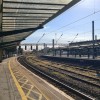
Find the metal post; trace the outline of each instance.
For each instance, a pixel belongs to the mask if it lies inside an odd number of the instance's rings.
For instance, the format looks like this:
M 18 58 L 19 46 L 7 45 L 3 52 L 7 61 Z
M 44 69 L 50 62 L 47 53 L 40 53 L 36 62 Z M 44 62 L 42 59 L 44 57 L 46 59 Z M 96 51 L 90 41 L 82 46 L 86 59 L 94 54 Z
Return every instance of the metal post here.
M 62 51 L 60 47 L 60 58 L 62 55 Z
M 46 44 L 44 42 L 44 55 L 46 55 L 47 51 Z
M 0 62 L 2 62 L 2 59 L 3 51 L 4 50 L 0 49 Z
M 54 57 L 54 38 L 52 41 L 52 45 L 53 55 Z
M 67 57 L 69 57 L 69 49 L 68 47 L 67 53 Z
M 44 42 L 43 46 L 44 44 L 44 50 L 46 46 L 46 45 Z
M 98 48 L 99 47 L 95 48 L 95 57 L 99 56 L 98 55 Z M 98 44 L 97 39 L 97 35 L 95 35 L 95 44 Z
M 27 46 L 25 44 L 25 50 L 27 50 Z
M 38 44 L 36 44 L 36 54 L 38 57 Z
M 97 40 L 97 35 L 95 35 L 95 40 Z
M 2 31 L 2 18 L 3 6 L 3 0 L 0 0 L 0 31 Z M 0 48 L 0 62 L 2 62 L 2 58 L 3 52 L 2 48 Z M 0 40 L 1 44 L 3 41 L 3 37 L 1 37 Z
M 31 50 L 33 50 L 32 45 L 31 46 Z
M 81 50 L 83 49 L 79 49 L 79 56 L 81 59 L 81 55 L 82 51 Z
M 57 49 L 55 49 L 55 57 L 56 55 Z
M 36 44 L 36 51 L 38 51 L 38 44 Z
M 77 50 L 75 48 L 75 59 L 77 54 L 77 52 L 76 54 Z
M 90 56 L 89 50 L 90 52 L 89 48 L 87 48 L 88 60 Z
M 94 21 L 92 21 L 92 35 L 93 47 L 93 59 L 95 59 L 95 46 L 94 33 Z

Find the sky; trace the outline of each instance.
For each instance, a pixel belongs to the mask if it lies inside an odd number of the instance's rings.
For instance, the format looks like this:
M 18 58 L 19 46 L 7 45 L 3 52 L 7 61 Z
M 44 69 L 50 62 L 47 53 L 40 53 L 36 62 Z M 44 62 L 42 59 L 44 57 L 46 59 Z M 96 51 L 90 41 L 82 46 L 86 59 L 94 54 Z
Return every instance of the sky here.
M 38 30 L 24 40 L 22 43 L 37 43 L 40 38 L 41 38 L 43 34 L 45 34 L 43 38 L 41 39 L 39 43 L 52 43 L 52 39 L 56 39 L 54 40 L 58 42 L 56 43 L 68 43 L 73 41 L 74 42 L 90 40 L 92 39 L 92 21 L 94 21 L 95 31 L 95 35 L 97 35 L 97 39 L 100 39 L 100 23 L 99 25 L 100 21 L 100 0 L 81 0 L 81 1 L 57 17 L 45 25 L 43 29 Z

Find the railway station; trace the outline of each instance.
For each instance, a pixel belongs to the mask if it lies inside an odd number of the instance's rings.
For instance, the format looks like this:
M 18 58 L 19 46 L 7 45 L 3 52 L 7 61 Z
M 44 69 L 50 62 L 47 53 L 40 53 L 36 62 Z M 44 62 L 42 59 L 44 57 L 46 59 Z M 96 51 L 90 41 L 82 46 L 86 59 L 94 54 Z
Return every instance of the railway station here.
M 96 0 L 90 0 L 92 1 L 86 0 L 0 0 L 0 100 L 100 100 L 100 54 L 99 23 L 100 8 L 98 5 L 100 1 Z M 44 41 L 42 41 L 44 37 Z

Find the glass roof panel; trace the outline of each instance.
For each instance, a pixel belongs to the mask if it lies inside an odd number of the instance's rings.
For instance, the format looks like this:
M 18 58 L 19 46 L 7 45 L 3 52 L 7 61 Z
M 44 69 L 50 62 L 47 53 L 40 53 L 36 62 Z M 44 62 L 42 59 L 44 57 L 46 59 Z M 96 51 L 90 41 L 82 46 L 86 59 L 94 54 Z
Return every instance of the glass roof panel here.
M 33 9 L 31 8 L 36 9 L 34 8 L 43 9 L 50 9 L 53 10 L 51 9 L 56 10 L 60 9 L 64 6 L 62 5 L 54 5 L 56 6 L 52 5 L 46 5 L 32 4 L 28 4 L 14 3 L 4 3 L 3 5 L 4 9 L 5 7 L 16 8 L 26 8 L 29 9 L 29 8 Z
M 13 16 L 11 17 L 16 16 L 33 16 L 31 17 L 37 16 L 46 17 L 50 17 L 54 14 L 20 14 L 14 13 L 16 14 L 9 13 L 5 13 L 2 15 L 6 17 L 7 16 Z
M 27 27 L 26 26 L 30 27 L 34 26 L 32 27 L 36 26 L 35 27 L 38 25 L 24 25 L 18 24 L 20 25 L 15 25 L 15 28 L 16 27 L 21 26 L 25 27 L 23 26 Z M 13 27 L 14 25 L 3 25 L 3 27 Z
M 13 28 L 17 29 L 16 28 L 21 29 L 30 28 L 34 28 L 38 26 L 30 26 L 32 27 L 28 26 L 20 26 L 18 27 L 14 26 L 8 27 L 4 26 L 6 27 L 3 26 L 3 28 L 5 28 L 6 30 L 6 28 L 10 29 L 11 28 L 12 29 Z
M 3 20 L 3 22 L 9 22 L 20 23 L 18 22 L 22 23 L 20 22 L 27 22 L 25 23 L 30 22 L 32 23 L 33 22 L 38 22 L 36 23 L 40 22 L 44 22 L 44 20 L 18 20 L 14 19 L 16 20 Z
M 24 32 L 24 33 L 13 35 L 3 37 L 3 42 L 7 42 L 19 40 L 25 37 L 31 33 L 33 32 Z
M 2 31 L 7 31 L 16 30 L 14 29 L 18 30 L 18 28 L 2 28 Z
M 32 25 L 32 26 L 36 25 L 37 26 L 41 24 L 41 22 L 26 22 L 28 23 L 24 22 L 18 22 L 20 23 L 16 22 L 18 23 L 9 22 L 5 22 L 1 24 L 3 25 L 1 26 L 3 26 L 7 25 L 5 26 L 13 25 L 11 26 L 20 25 Z
M 67 4 L 73 0 L 2 0 L 4 1 L 8 1 L 12 2 L 10 1 L 15 2 L 23 2 L 30 3 L 28 2 L 33 3 L 31 2 L 36 3 L 46 3 L 50 4 L 48 3 L 53 4 Z
M 26 17 L 28 18 L 24 17 L 3 17 L 3 19 L 14 20 L 14 19 L 18 20 L 16 19 L 23 20 L 30 20 L 34 19 L 32 20 L 37 19 L 35 20 L 40 19 L 44 19 L 45 20 L 49 18 L 47 18 L 43 17 L 45 18 L 39 17 L 41 18 L 37 17 Z
M 3 23 L 2 26 L 7 25 L 39 25 L 41 23 Z
M 32 28 L 36 28 L 40 25 L 42 25 L 42 26 L 46 24 L 47 23 L 52 20 L 63 12 L 67 9 L 67 7 L 69 8 L 75 4 L 75 0 L 3 0 L 3 5 L 2 22 L 2 31 L 8 31 L 22 29 Z M 25 32 L 17 34 L 6 36 L 3 37 L 3 42 L 15 41 L 21 39 L 25 38 L 32 33 L 32 31 L 30 32 Z M 76 4 L 78 1 L 79 0 L 76 0 Z M 69 5 L 68 5 L 69 3 L 71 4 Z M 69 2 L 73 2 L 71 3 Z
M 49 13 L 56 13 L 58 11 L 56 10 L 38 10 L 26 9 L 17 9 L 19 10 L 15 9 L 9 9 L 11 10 L 7 9 L 3 9 L 3 12 L 13 13 L 17 14 L 18 13 L 27 13 L 25 14 L 30 13 L 36 13 L 34 14 L 40 13 L 44 13 L 42 14 Z

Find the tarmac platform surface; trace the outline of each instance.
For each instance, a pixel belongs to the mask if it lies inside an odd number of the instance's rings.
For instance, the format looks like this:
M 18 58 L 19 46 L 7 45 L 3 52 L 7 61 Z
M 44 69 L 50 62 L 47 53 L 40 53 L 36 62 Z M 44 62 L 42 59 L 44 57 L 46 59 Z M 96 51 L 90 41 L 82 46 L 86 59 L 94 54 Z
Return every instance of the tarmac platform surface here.
M 0 63 L 0 100 L 73 100 L 73 98 L 66 94 L 49 83 L 40 77 L 36 75 L 28 70 L 23 66 L 18 63 L 16 57 L 11 57 L 13 58 L 6 59 L 2 61 L 4 62 Z
M 21 97 L 14 82 L 9 69 L 8 66 L 8 60 L 10 59 L 8 59 L 4 60 L 1 64 L 0 62 L 0 100 L 21 100 Z

